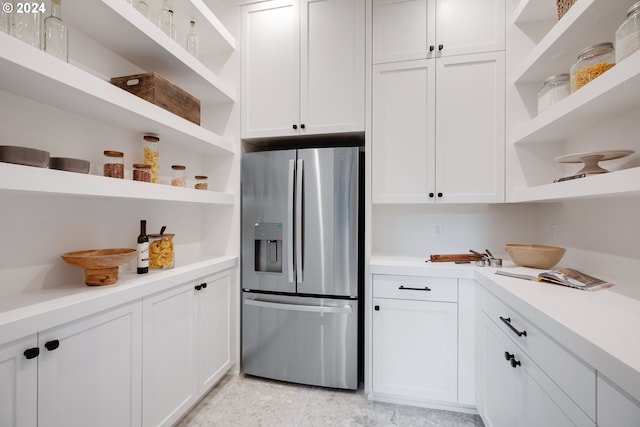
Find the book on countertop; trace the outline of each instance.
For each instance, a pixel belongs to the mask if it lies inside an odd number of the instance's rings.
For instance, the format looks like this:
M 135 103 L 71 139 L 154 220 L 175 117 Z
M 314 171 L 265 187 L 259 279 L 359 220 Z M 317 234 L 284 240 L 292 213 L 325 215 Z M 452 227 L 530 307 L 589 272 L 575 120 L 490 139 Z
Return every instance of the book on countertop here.
M 574 288 L 583 290 L 592 291 L 609 288 L 615 284 L 593 277 L 574 269 L 567 268 L 547 271 L 541 273 L 536 276 L 512 273 L 502 270 L 497 270 L 496 274 L 528 280 L 540 281 Z

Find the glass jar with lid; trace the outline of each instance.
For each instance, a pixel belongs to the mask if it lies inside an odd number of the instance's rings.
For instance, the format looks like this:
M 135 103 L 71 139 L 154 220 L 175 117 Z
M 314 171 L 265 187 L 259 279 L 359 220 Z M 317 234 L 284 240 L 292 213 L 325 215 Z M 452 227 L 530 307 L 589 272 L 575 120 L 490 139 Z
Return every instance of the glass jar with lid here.
M 150 165 L 146 164 L 133 164 L 133 180 L 137 181 L 146 182 L 151 182 L 151 178 Z
M 171 186 L 182 187 L 186 187 L 186 167 L 183 165 L 172 165 L 171 167 L 173 171 L 173 176 L 171 182 Z
M 570 84 L 570 77 L 568 73 L 553 75 L 547 78 L 544 83 L 538 94 L 538 114 L 539 114 L 554 104 L 567 97 L 571 93 Z
M 208 177 L 203 175 L 199 175 L 195 176 L 195 184 L 194 188 L 196 189 L 203 190 L 207 190 L 208 188 Z
M 616 57 L 616 64 L 636 51 L 640 49 L 640 1 L 638 1 L 629 8 L 627 14 L 627 18 L 616 31 L 615 35 Z
M 106 177 L 118 178 L 123 179 L 124 177 L 124 153 L 116 151 L 104 150 L 104 160 L 103 175 Z
M 149 241 L 149 267 L 152 269 L 169 269 L 174 267 L 175 261 L 174 243 L 173 239 L 176 234 L 164 233 L 148 235 Z
M 594 45 L 585 49 L 579 53 L 577 60 L 571 68 L 571 92 L 573 93 L 604 73 L 615 65 L 615 50 L 611 41 Z
M 154 135 L 144 135 L 144 148 L 143 152 L 144 158 L 144 164 L 150 165 L 151 179 L 152 183 L 159 183 L 159 138 Z

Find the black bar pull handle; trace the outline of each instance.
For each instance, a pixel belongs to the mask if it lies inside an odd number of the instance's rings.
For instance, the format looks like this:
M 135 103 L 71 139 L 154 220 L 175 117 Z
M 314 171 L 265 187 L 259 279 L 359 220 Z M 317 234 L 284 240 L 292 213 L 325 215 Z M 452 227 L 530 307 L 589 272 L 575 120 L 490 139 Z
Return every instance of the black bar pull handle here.
M 511 324 L 511 320 L 509 316 L 509 318 L 505 318 L 501 316 L 500 315 L 500 320 L 508 326 L 514 333 L 520 337 L 521 336 L 527 336 L 526 330 L 520 331 L 519 331 Z
M 31 359 L 38 357 L 40 350 L 38 347 L 33 347 L 35 348 L 32 348 L 25 350 L 23 354 L 24 354 L 25 358 L 30 360 Z
M 406 287 L 402 285 L 400 285 L 398 289 L 401 290 L 408 290 L 427 291 L 431 291 L 431 289 L 430 288 L 426 286 L 423 288 Z
M 52 351 L 58 348 L 60 343 L 59 344 L 59 340 L 53 340 L 49 341 L 44 344 L 45 348 L 49 351 Z

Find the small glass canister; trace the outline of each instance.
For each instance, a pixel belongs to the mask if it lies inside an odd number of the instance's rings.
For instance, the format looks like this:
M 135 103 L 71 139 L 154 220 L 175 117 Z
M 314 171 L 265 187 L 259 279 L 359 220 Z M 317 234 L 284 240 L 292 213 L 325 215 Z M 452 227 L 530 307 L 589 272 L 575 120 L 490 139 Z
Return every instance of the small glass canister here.
M 109 177 L 123 179 L 124 177 L 124 153 L 116 151 L 106 150 L 104 152 L 104 161 L 103 174 L 105 177 Z
M 174 251 L 174 244 L 173 240 L 174 234 L 148 234 L 149 242 L 149 267 L 152 269 L 169 269 L 174 267 L 175 260 Z
M 173 176 L 171 182 L 171 186 L 182 187 L 186 187 L 186 167 L 183 165 L 172 165 L 171 167 L 173 171 Z
M 144 158 L 144 164 L 150 165 L 151 181 L 153 183 L 159 183 L 159 137 L 152 135 L 144 135 L 144 152 L 143 150 Z
M 203 190 L 208 190 L 208 176 L 199 175 L 195 177 L 195 181 L 196 180 L 194 188 L 196 189 Z
M 567 97 L 571 93 L 570 84 L 570 77 L 568 73 L 563 73 L 565 74 L 554 75 L 547 78 L 538 94 L 538 114 L 539 114 L 554 104 Z
M 622 60 L 636 51 L 640 49 L 640 1 L 632 5 L 627 12 L 627 18 L 617 30 L 615 34 L 616 58 L 616 63 L 618 63 Z
M 133 164 L 133 180 L 137 181 L 146 182 L 151 182 L 151 174 L 150 170 L 151 166 L 147 164 Z
M 571 92 L 573 93 L 604 73 L 615 65 L 615 50 L 611 42 L 597 44 L 585 49 L 579 53 L 576 63 L 571 68 Z

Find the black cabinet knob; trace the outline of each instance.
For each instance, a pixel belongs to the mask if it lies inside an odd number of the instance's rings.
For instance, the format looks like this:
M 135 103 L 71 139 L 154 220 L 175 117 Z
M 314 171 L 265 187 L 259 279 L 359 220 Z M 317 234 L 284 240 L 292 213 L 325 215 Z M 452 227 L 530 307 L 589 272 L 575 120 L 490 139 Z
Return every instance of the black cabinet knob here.
M 429 51 L 432 52 L 435 50 L 435 46 L 434 45 L 430 45 L 429 47 Z
M 293 124 L 292 128 L 295 130 L 297 130 L 297 124 Z
M 200 291 L 202 289 L 202 285 L 197 285 L 193 288 L 197 291 Z
M 301 124 L 301 129 L 305 129 L 305 124 Z
M 444 44 L 439 44 L 438 46 L 438 50 L 441 51 L 442 51 L 444 46 L 442 45 Z
M 432 192 L 429 193 L 429 198 L 432 198 L 436 195 Z
M 440 198 L 444 197 L 443 196 L 443 194 L 444 193 L 441 192 L 437 193 L 437 197 Z
M 508 361 L 510 361 L 513 357 L 514 359 L 514 354 L 508 353 L 510 352 L 505 351 L 504 354 L 505 359 Z
M 380 309 L 380 307 L 381 306 L 378 305 L 374 306 L 374 310 L 377 311 L 381 310 Z
M 516 360 L 513 356 L 510 361 L 511 366 L 514 368 L 521 365 L 521 362 Z
M 203 283 L 200 285 L 202 289 L 206 289 L 207 285 L 207 283 Z
M 45 348 L 49 351 L 52 351 L 58 348 L 60 343 L 59 344 L 59 340 L 53 340 L 49 341 L 44 344 Z
M 37 347 L 33 348 L 31 348 L 24 351 L 24 353 L 23 353 L 26 359 L 31 359 L 35 358 L 39 355 L 40 351 L 41 350 Z

